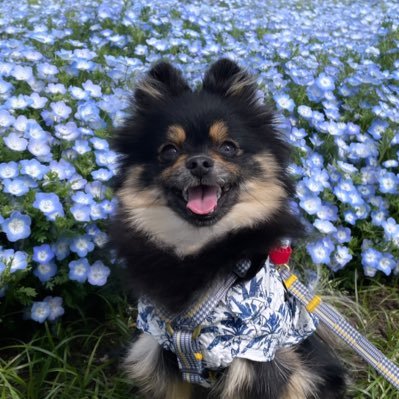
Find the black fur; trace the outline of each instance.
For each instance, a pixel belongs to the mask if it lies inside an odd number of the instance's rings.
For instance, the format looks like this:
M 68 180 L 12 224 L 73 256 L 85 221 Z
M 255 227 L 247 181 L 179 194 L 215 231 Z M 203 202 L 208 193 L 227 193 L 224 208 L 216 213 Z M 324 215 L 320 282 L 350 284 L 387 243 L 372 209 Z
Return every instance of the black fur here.
M 164 62 L 155 65 L 135 91 L 131 115 L 123 126 L 115 133 L 114 148 L 122 154 L 119 173 L 116 184 L 116 192 L 120 199 L 125 195 L 125 202 L 121 201 L 111 228 L 112 244 L 126 262 L 131 291 L 138 296 L 144 294 L 174 312 L 182 310 L 217 277 L 229 273 L 240 259 L 250 259 L 253 265 L 245 278 L 250 279 L 258 272 L 267 257 L 268 251 L 283 238 L 297 239 L 303 235 L 303 228 L 297 216 L 290 211 L 289 202 L 294 192 L 294 186 L 286 172 L 289 156 L 289 148 L 274 125 L 273 111 L 257 101 L 255 81 L 234 63 L 228 60 L 221 60 L 211 66 L 205 76 L 202 90 L 193 92 L 176 69 Z M 134 218 L 129 207 L 129 190 L 132 190 L 132 198 L 155 188 L 173 214 L 197 228 L 216 225 L 230 215 L 244 184 L 251 179 L 260 184 L 270 183 L 271 190 L 281 190 L 285 194 L 265 204 L 265 216 L 250 224 L 245 220 L 237 221 L 235 226 L 191 253 L 179 253 L 173 245 L 161 243 L 155 232 L 145 230 Z M 170 145 L 167 139 L 168 127 L 179 125 L 185 132 L 184 144 L 173 146 L 172 154 L 183 158 L 199 154 L 219 159 L 229 182 L 229 189 L 222 188 L 222 196 L 215 211 L 206 215 L 200 215 L 187 210 L 182 194 L 186 186 L 221 184 L 216 173 L 198 178 L 183 166 L 175 166 L 174 160 L 165 161 L 159 153 L 165 144 Z M 345 384 L 342 369 L 324 344 L 312 338 L 299 345 L 296 352 L 323 381 L 317 388 L 320 398 L 342 399 Z M 278 399 L 283 394 L 285 386 L 296 365 L 284 368 L 277 360 L 267 363 L 255 363 L 251 365 L 259 377 L 257 382 L 239 397 L 242 399 Z M 232 156 L 225 156 L 209 137 L 210 125 L 222 120 L 230 137 L 239 144 L 241 150 Z M 174 356 L 167 352 L 161 363 L 173 373 L 177 371 Z M 193 387 L 195 399 L 208 397 L 204 390 Z M 132 170 L 140 170 L 133 182 L 128 184 Z M 177 168 L 172 177 L 165 177 L 165 172 Z M 266 165 L 260 164 L 257 156 L 266 157 Z M 269 160 L 272 171 L 268 172 Z M 254 198 L 262 203 L 263 198 Z

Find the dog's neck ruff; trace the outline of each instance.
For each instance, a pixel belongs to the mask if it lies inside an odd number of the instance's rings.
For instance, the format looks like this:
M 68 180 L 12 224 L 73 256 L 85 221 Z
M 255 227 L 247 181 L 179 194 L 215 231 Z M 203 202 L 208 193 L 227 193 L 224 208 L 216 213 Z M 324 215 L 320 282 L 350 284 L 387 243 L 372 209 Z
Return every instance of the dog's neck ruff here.
M 187 337 L 179 336 L 186 331 L 178 332 L 172 330 L 161 309 L 157 309 L 147 298 L 140 298 L 138 306 L 138 314 L 137 325 L 143 332 L 151 334 L 165 350 L 169 350 L 177 354 L 181 371 L 184 379 L 209 387 L 212 383 L 211 374 L 229 366 L 236 357 L 248 359 L 253 361 L 266 362 L 273 360 L 277 349 L 295 345 L 303 341 L 315 331 L 318 322 L 317 318 L 309 313 L 302 304 L 293 297 L 288 297 L 280 275 L 272 263 L 268 259 L 262 269 L 250 280 L 237 282 L 226 290 L 218 301 L 216 306 L 209 312 L 195 331 L 188 331 Z M 199 365 L 198 378 L 189 378 L 190 372 L 185 371 L 184 358 L 182 362 L 180 354 L 185 351 L 184 345 L 193 352 L 194 357 Z

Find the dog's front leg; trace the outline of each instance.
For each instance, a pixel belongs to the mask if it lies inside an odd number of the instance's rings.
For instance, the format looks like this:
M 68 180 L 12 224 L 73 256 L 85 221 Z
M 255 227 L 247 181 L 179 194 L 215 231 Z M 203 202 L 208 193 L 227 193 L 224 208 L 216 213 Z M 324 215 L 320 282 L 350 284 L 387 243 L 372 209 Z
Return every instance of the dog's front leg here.
M 141 334 L 137 340 L 132 345 L 124 362 L 124 367 L 128 375 L 137 385 L 144 396 L 149 399 L 191 399 L 191 387 L 189 384 L 182 382 L 177 368 L 177 364 L 160 346 L 153 337 L 147 334 Z

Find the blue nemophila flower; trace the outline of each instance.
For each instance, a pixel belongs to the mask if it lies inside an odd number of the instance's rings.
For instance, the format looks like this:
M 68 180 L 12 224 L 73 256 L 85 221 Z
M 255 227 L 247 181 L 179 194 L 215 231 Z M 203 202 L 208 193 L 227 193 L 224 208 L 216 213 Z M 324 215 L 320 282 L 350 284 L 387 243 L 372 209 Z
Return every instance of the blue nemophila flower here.
M 389 126 L 388 122 L 378 119 L 373 121 L 368 130 L 368 131 L 375 140 L 380 140 L 387 127 Z
M 310 120 L 312 117 L 312 109 L 308 106 L 304 105 L 300 105 L 297 110 L 299 115 L 303 118 L 307 120 Z
M 31 67 L 27 66 L 16 65 L 13 69 L 12 68 L 11 74 L 16 80 L 23 81 L 28 81 L 33 78 L 33 72 Z
M 74 202 L 78 204 L 85 205 L 90 205 L 92 202 L 93 204 L 93 197 L 91 194 L 83 192 L 84 191 L 76 191 L 71 197 Z
M 91 239 L 91 237 L 87 235 L 82 235 L 84 236 L 79 236 L 72 239 L 70 245 L 70 250 L 75 253 L 80 257 L 86 257 L 86 255 L 94 249 L 94 244 Z
M 58 68 L 54 65 L 53 65 L 46 62 L 44 63 L 40 63 L 36 66 L 38 74 L 38 77 L 45 80 L 49 80 L 53 79 L 55 75 L 59 72 Z
M 12 91 L 13 87 L 14 86 L 10 83 L 0 78 L 0 95 L 3 95 L 8 93 Z
M 316 264 L 330 264 L 330 256 L 334 249 L 334 245 L 331 240 L 332 239 L 328 238 L 321 239 L 317 241 L 307 244 L 307 251 L 311 257 L 313 262 Z
M 105 219 L 106 215 L 106 214 L 103 207 L 100 203 L 94 203 L 90 205 L 90 216 L 92 220 L 96 220 Z
M 53 321 L 64 314 L 65 312 L 63 306 L 62 307 L 63 299 L 60 297 L 56 297 L 48 296 L 44 298 L 43 302 L 47 303 L 49 305 L 50 311 L 49 315 L 47 317 L 48 320 Z
M 91 149 L 88 141 L 86 140 L 77 140 L 74 142 L 74 146 L 72 147 L 77 153 L 81 155 L 90 151 L 91 151 Z
M 73 98 L 77 100 L 84 100 L 88 99 L 89 96 L 87 92 L 81 88 L 80 87 L 72 86 L 68 88 Z
M 75 261 L 71 261 L 69 264 L 69 271 L 68 275 L 70 280 L 78 281 L 78 282 L 82 283 L 86 281 L 88 277 L 88 274 L 90 270 L 90 266 L 88 261 L 85 257 Z
M 339 208 L 334 205 L 328 204 L 326 203 L 321 206 L 317 212 L 317 217 L 322 220 L 327 220 L 331 222 L 334 221 L 338 220 L 338 209 Z
M 375 143 L 370 141 L 366 143 L 352 143 L 349 145 L 348 152 L 348 157 L 351 159 L 357 160 L 363 158 L 367 158 L 376 156 L 378 154 L 378 150 Z
M 114 213 L 116 208 L 117 202 L 115 198 L 111 199 L 113 200 L 102 200 L 100 204 L 102 208 L 106 214 L 111 215 Z
M 57 194 L 53 193 L 49 193 L 37 192 L 35 195 L 35 201 L 33 202 L 33 206 L 43 212 L 47 219 L 53 222 L 58 216 L 63 217 L 64 215 L 64 211 L 61 203 Z
M 399 166 L 399 162 L 397 160 L 391 159 L 389 160 L 387 160 L 382 163 L 382 167 L 383 166 L 386 168 L 395 168 Z
M 390 275 L 393 269 L 394 270 L 395 268 L 397 263 L 392 255 L 393 254 L 386 253 L 381 256 L 381 257 L 378 262 L 376 268 L 377 269 L 381 271 L 386 275 Z
M 25 109 L 31 105 L 32 101 L 30 97 L 26 95 L 20 94 L 20 95 L 9 97 L 6 103 L 7 108 L 9 108 L 15 110 L 21 110 Z
M 363 267 L 366 267 L 376 269 L 378 264 L 382 257 L 382 253 L 377 250 L 371 247 L 370 247 L 363 250 L 361 255 L 362 259 L 362 263 Z
M 40 125 L 35 121 L 30 119 L 31 120 L 27 120 L 25 125 L 22 130 L 24 133 L 24 137 L 28 139 L 41 140 L 46 140 L 50 137 L 49 136 L 48 132 L 44 131 Z
M 355 225 L 358 218 L 356 214 L 353 210 L 347 210 L 343 212 L 344 218 L 344 220 L 348 223 L 352 225 Z
M 93 237 L 93 240 L 96 246 L 100 248 L 103 248 L 109 240 L 109 239 L 108 235 L 104 232 L 100 231 L 98 234 Z
M 4 266 L 9 268 L 10 272 L 13 273 L 19 270 L 23 270 L 27 268 L 28 262 L 27 263 L 28 256 L 26 252 L 22 251 L 15 251 L 12 249 L 7 249 L 5 250 L 0 250 L 0 259 Z
M 330 234 L 336 232 L 336 227 L 330 222 L 326 220 L 316 219 L 313 224 L 318 230 L 324 234 Z
M 383 209 L 384 210 L 372 211 L 371 213 L 371 217 L 372 223 L 376 226 L 382 226 L 383 222 L 386 220 L 387 212 L 387 211 Z
M 70 109 L 64 102 L 60 101 L 54 103 L 53 102 L 51 107 L 55 115 L 59 116 L 63 118 L 67 117 L 67 113 L 69 116 L 70 110 Z M 54 94 L 66 94 L 67 90 L 65 86 L 63 84 L 59 83 L 49 83 L 45 90 L 47 93 Z
M 85 192 L 91 194 L 94 198 L 98 200 L 102 200 L 104 198 L 105 192 L 105 187 L 101 182 L 97 181 L 92 181 L 94 182 L 88 183 L 86 184 L 85 188 Z
M 391 217 L 386 220 L 387 221 L 383 220 L 381 223 L 382 228 L 383 226 L 384 231 L 384 235 L 385 239 L 390 240 L 397 240 L 399 237 L 399 225 L 396 221 L 396 220 Z
M 62 180 L 67 180 L 71 178 L 76 172 L 76 170 L 74 166 L 69 162 L 63 159 L 59 160 L 61 161 L 56 161 L 54 160 L 50 162 L 49 167 L 51 171 L 52 172 L 56 173 L 59 179 Z
M 97 166 L 104 166 L 111 167 L 115 166 L 117 161 L 118 155 L 113 151 L 109 150 L 105 150 L 101 151 L 102 150 L 98 150 L 94 151 Z
M 111 179 L 114 174 L 109 170 L 109 169 L 101 168 L 91 172 L 92 177 L 96 180 L 100 181 L 105 182 Z
M 75 114 L 75 118 L 83 122 L 88 123 L 91 128 L 96 129 L 105 128 L 105 122 L 101 118 L 99 114 L 100 109 L 99 109 L 94 101 L 89 100 L 79 105 Z
M 57 271 L 57 267 L 55 263 L 56 262 L 51 261 L 46 263 L 41 263 L 34 269 L 33 274 L 43 283 L 49 281 L 52 277 L 56 275 Z
M 69 141 L 73 141 L 77 139 L 80 135 L 81 133 L 75 122 L 69 122 L 64 125 L 65 124 L 59 124 L 55 126 L 55 136 L 61 139 Z
M 349 228 L 340 226 L 341 227 L 337 227 L 337 229 L 333 236 L 337 241 L 337 242 L 342 244 L 350 241 L 351 239 L 351 231 Z
M 69 182 L 70 186 L 72 190 L 80 190 L 84 188 L 87 183 L 87 180 L 77 173 L 75 173 L 70 177 Z
M 51 151 L 51 149 L 46 139 L 41 140 L 31 139 L 29 142 L 28 149 L 31 154 L 39 158 L 43 158 L 49 155 Z
M 56 256 L 56 259 L 59 261 L 63 260 L 69 255 L 70 251 L 69 247 L 70 245 L 70 239 L 65 237 L 59 239 L 56 243 L 52 245 L 52 248 Z
M 67 119 L 72 111 L 73 110 L 62 101 L 57 101 L 59 102 L 50 103 L 50 106 L 53 112 L 54 117 L 53 118 L 54 122 L 59 122 L 64 120 Z
M 31 315 L 32 320 L 42 323 L 47 319 L 51 312 L 49 303 L 47 302 L 42 301 L 40 302 L 34 302 L 32 306 L 30 315 Z
M 311 195 L 313 196 L 306 196 L 302 198 L 299 204 L 301 208 L 305 210 L 308 214 L 313 215 L 317 213 L 320 208 L 322 204 L 321 199 L 318 197 Z
M 7 110 L 2 110 L 4 109 L 0 110 L 0 127 L 6 128 L 10 126 L 14 123 L 15 119 Z
M 75 220 L 81 222 L 86 222 L 90 221 L 90 206 L 86 205 L 79 204 L 75 204 L 69 209 L 72 214 Z
M 16 177 L 18 174 L 18 165 L 16 162 L 12 161 L 10 162 L 0 163 L 0 178 L 3 179 L 10 179 Z
M 97 98 L 102 96 L 102 91 L 101 86 L 95 84 L 90 80 L 87 81 L 82 84 L 82 85 L 85 91 L 89 93 L 91 97 Z
M 23 174 L 27 175 L 36 180 L 42 180 L 45 175 L 47 174 L 49 170 L 47 166 L 44 165 L 35 159 L 31 159 L 29 160 L 22 160 L 20 161 L 21 169 L 21 174 Z
M 276 103 L 278 109 L 287 110 L 290 112 L 292 112 L 295 106 L 295 102 L 286 94 L 284 93 L 280 93 L 282 94 L 276 94 L 274 97 L 274 99 Z
M 10 217 L 4 220 L 1 225 L 3 231 L 6 235 L 9 241 L 14 242 L 19 240 L 24 239 L 30 236 L 31 232 L 30 225 L 31 227 L 31 218 L 27 215 L 22 214 L 17 211 L 11 213 Z
M 333 255 L 332 260 L 331 268 L 333 271 L 337 271 L 343 268 L 346 264 L 350 262 L 353 257 L 350 253 L 348 248 L 344 246 L 338 245 L 336 248 L 336 250 Z
M 28 145 L 28 141 L 19 134 L 17 133 L 11 133 L 3 139 L 6 146 L 13 151 L 21 152 L 26 150 L 26 149 Z
M 102 286 L 107 282 L 108 277 L 110 273 L 110 269 L 106 266 L 100 261 L 96 261 L 90 268 L 90 270 L 88 276 L 88 281 L 91 285 Z
M 398 192 L 399 179 L 394 173 L 390 172 L 383 172 L 385 173 L 380 173 L 379 180 L 379 188 L 382 193 L 387 193 L 394 194 Z
M 96 137 L 94 137 L 90 139 L 90 141 L 93 146 L 95 150 L 109 150 L 109 144 L 106 140 Z
M 50 245 L 48 244 L 44 244 L 42 245 L 33 247 L 33 254 L 32 259 L 37 262 L 40 263 L 47 263 L 51 261 L 54 258 L 55 254 Z
M 17 197 L 24 195 L 29 191 L 29 186 L 28 186 L 23 178 L 16 178 L 14 179 L 4 179 L 3 182 L 3 192 L 10 194 Z
M 316 85 L 318 89 L 322 90 L 324 92 L 331 91 L 335 89 L 334 81 L 331 76 L 328 75 L 324 73 L 321 73 L 315 81 L 315 85 Z

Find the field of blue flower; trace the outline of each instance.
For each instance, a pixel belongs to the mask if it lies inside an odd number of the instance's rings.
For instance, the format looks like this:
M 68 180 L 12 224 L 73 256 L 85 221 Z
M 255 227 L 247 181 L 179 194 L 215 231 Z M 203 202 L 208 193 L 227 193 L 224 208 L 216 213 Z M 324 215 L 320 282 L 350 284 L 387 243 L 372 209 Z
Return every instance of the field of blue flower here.
M 294 258 L 298 265 L 314 265 L 308 274 L 310 284 L 326 274 L 340 278 L 336 285 L 355 295 L 356 301 L 379 306 L 380 313 L 369 313 L 366 317 L 383 326 L 376 339 L 398 359 L 399 298 L 398 289 L 399 261 L 399 2 L 384 0 L 378 2 L 253 0 L 179 2 L 175 0 L 151 1 L 109 0 L 59 1 L 23 0 L 0 3 L 0 332 L 5 356 L 0 362 L 0 398 L 125 398 L 128 388 L 115 369 L 113 357 L 98 348 L 121 346 L 129 336 L 130 317 L 126 300 L 115 291 L 117 263 L 107 248 L 106 224 L 116 205 L 109 184 L 116 172 L 118 155 L 110 149 L 107 139 L 125 117 L 133 85 L 156 60 L 167 59 L 178 66 L 195 88 L 209 64 L 222 56 L 230 57 L 258 76 L 259 96 L 279 110 L 279 123 L 295 150 L 290 170 L 297 182 L 297 197 L 292 207 L 304 215 L 310 239 Z M 370 370 L 359 383 L 359 398 L 396 397 L 392 389 Z

